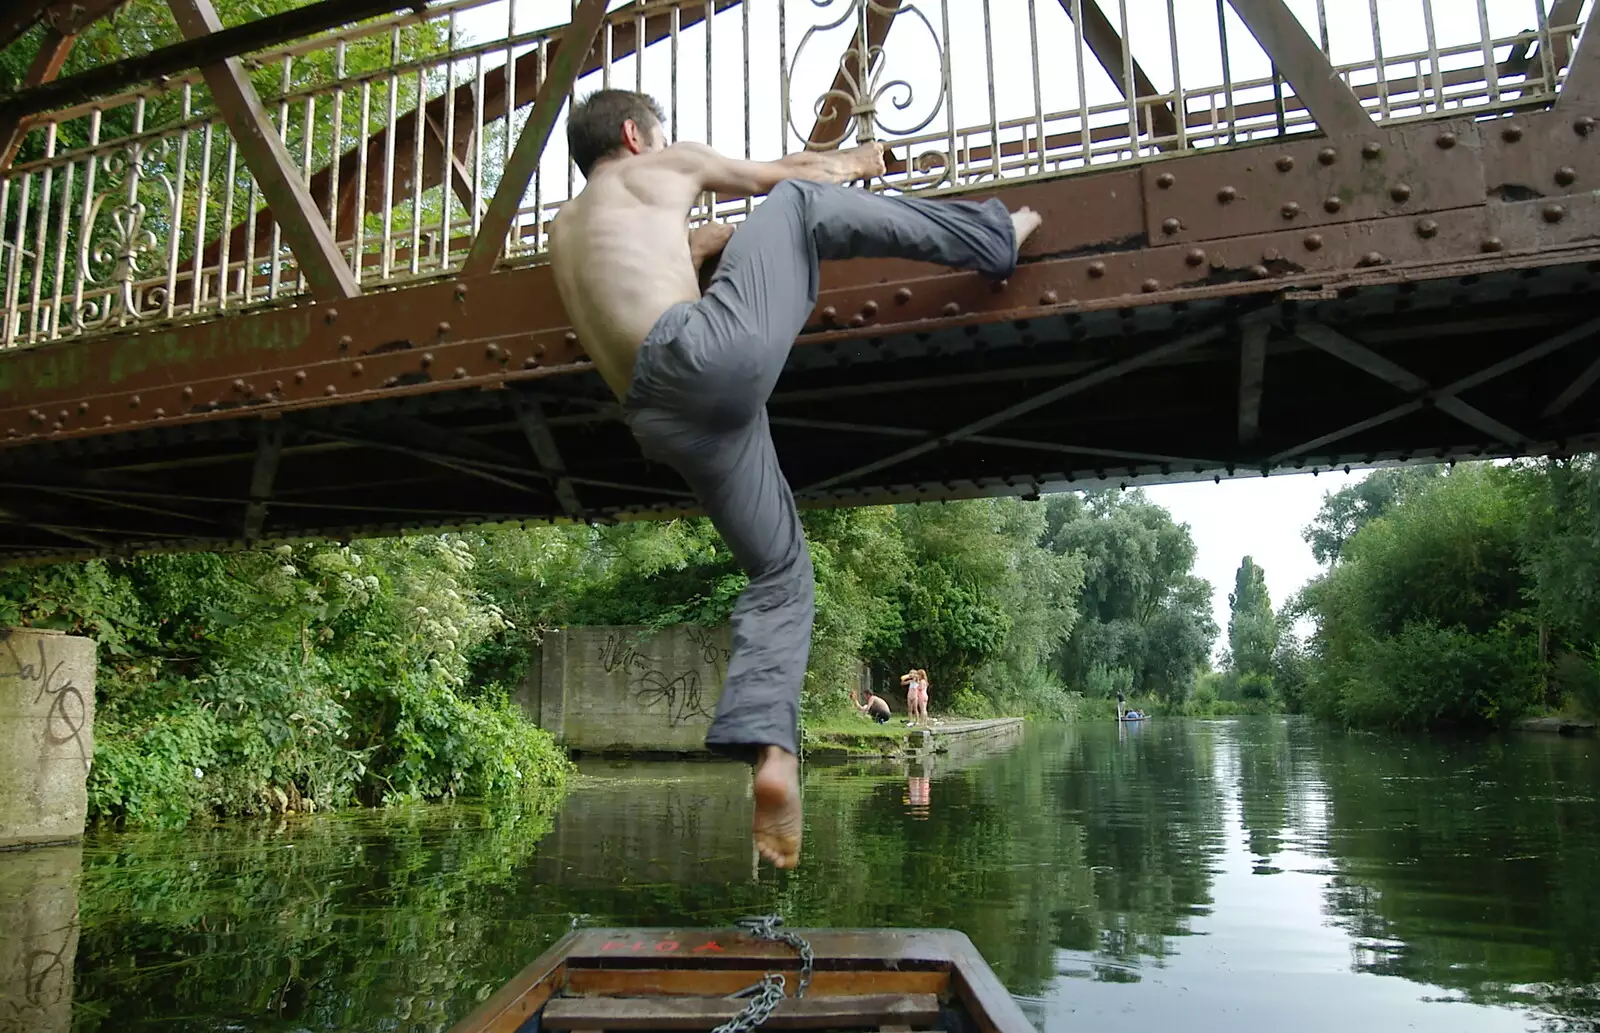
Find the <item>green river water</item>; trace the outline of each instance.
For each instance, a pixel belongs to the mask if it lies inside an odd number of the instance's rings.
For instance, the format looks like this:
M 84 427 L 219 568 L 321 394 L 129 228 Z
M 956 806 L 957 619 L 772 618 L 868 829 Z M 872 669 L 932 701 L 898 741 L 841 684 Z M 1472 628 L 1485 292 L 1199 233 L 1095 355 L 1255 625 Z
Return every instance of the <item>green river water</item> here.
M 748 843 L 748 776 L 743 768 L 713 763 L 588 763 L 565 797 L 512 809 L 444 805 L 225 825 L 164 833 L 92 833 L 81 846 L 0 855 L 0 938 L 0 1031 L 443 1031 L 585 915 L 591 925 L 722 925 L 744 914 L 779 911 L 791 925 L 954 927 L 967 933 L 1043 1031 L 1355 1031 L 1600 1030 L 1600 749 L 1595 740 L 1526 735 L 1485 740 L 1347 734 L 1294 718 L 1032 726 L 1009 748 L 911 770 L 891 764 L 808 765 L 805 775 L 807 826 L 803 867 L 790 875 L 755 865 Z

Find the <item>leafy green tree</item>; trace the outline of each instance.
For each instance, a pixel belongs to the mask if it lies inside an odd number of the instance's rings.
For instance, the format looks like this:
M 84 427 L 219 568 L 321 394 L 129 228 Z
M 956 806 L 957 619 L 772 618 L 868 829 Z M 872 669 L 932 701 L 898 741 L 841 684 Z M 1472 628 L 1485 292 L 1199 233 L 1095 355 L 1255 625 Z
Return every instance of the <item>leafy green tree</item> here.
M 1066 685 L 1082 688 L 1112 684 L 1090 675 L 1097 667 L 1107 672 L 1124 671 L 1133 690 L 1179 701 L 1186 697 L 1218 631 L 1211 617 L 1210 584 L 1191 574 L 1196 549 L 1187 528 L 1174 523 L 1166 509 L 1151 503 L 1140 490 L 1121 495 L 1111 492 L 1054 496 L 1048 500 L 1046 540 L 1057 554 L 1079 554 L 1083 557 L 1084 579 L 1079 603 L 1080 619 L 1058 654 L 1055 668 Z
M 1326 495 L 1317 517 L 1302 533 L 1319 563 L 1332 564 L 1338 560 L 1346 543 L 1364 526 L 1426 487 L 1439 476 L 1443 468 L 1435 465 L 1375 470 L 1357 483 Z
M 1251 557 L 1245 555 L 1236 573 L 1235 588 L 1229 597 L 1231 615 L 1228 633 L 1230 669 L 1240 696 L 1246 699 L 1267 699 L 1272 693 L 1272 669 L 1280 638 L 1279 626 L 1273 611 L 1262 568 L 1256 565 Z

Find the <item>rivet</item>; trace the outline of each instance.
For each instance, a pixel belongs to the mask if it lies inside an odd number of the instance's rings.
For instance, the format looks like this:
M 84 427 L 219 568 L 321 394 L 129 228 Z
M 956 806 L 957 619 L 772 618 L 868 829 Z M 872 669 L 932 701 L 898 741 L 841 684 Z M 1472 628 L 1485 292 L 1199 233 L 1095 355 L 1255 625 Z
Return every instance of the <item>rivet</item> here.
M 1397 183 L 1391 189 L 1390 194 L 1395 202 L 1402 203 L 1408 200 L 1411 196 L 1412 191 L 1408 184 L 1402 183 Z
M 57 432 L 61 431 L 63 428 L 63 423 L 60 421 L 53 421 L 51 425 L 52 431 Z
M 1374 160 L 1382 155 L 1382 148 L 1380 144 L 1376 142 L 1369 142 L 1363 145 L 1362 151 L 1363 157 L 1369 160 Z
M 568 330 L 564 335 L 564 342 L 569 345 L 576 345 L 578 342 L 578 335 L 573 331 Z
M 246 383 L 241 379 L 237 379 L 232 382 L 232 389 L 238 393 L 246 393 Z
M 398 386 L 399 382 L 399 377 L 392 376 L 385 379 L 382 386 L 386 388 L 392 388 Z
M 1563 167 L 1555 173 L 1555 180 L 1559 186 L 1570 186 L 1576 181 L 1577 177 L 1576 170 L 1571 167 Z
M 338 311 L 335 309 L 329 309 L 325 315 L 325 319 L 326 323 L 331 324 L 337 320 L 338 316 Z
M 1047 290 L 1041 296 L 1041 304 L 1048 305 L 1054 305 L 1058 303 L 1059 296 L 1055 290 Z
M 1263 252 L 1263 261 L 1268 263 L 1280 261 L 1281 257 L 1280 252 L 1274 248 L 1269 248 Z
M 1173 216 L 1164 220 L 1162 227 L 1164 233 L 1168 235 L 1175 235 L 1181 230 L 1182 226 L 1181 221 Z
M 338 392 L 335 385 L 330 384 L 325 387 L 324 395 L 331 396 L 335 396 Z
M 1502 139 L 1507 142 L 1514 143 L 1522 139 L 1524 132 L 1520 125 L 1512 124 L 1502 130 Z
M 355 362 L 351 368 L 351 376 L 361 376 L 364 372 L 364 363 L 360 362 Z
M 420 358 L 420 365 L 424 368 L 430 367 L 434 361 L 434 355 L 430 352 L 425 352 Z M 297 380 L 301 375 L 297 373 Z
M 1224 186 L 1218 191 L 1217 196 L 1219 203 L 1227 204 L 1235 200 L 1237 196 L 1237 190 L 1232 186 Z
M 523 366 L 524 369 L 535 369 L 540 364 L 536 358 L 530 356 L 524 359 Z
M 1365 254 L 1362 259 L 1361 264 L 1367 266 L 1376 266 L 1384 264 L 1385 260 L 1383 254 L 1373 251 Z
M 1327 166 L 1334 164 L 1337 160 L 1337 150 L 1332 147 L 1325 147 L 1318 152 L 1318 160 L 1322 165 Z
M 7 438 L 16 438 L 20 436 L 18 431 L 14 428 L 9 428 L 7 432 Z
M 1574 123 L 1574 130 L 1581 136 L 1589 136 L 1593 131 L 1597 121 L 1591 116 L 1586 115 L 1577 119 Z
M 851 318 L 850 322 L 850 326 L 854 328 L 859 328 L 865 326 L 866 322 L 866 317 L 862 315 L 858 314 Z
M 182 390 L 181 395 L 186 400 L 191 400 L 194 396 L 194 390 L 192 386 L 185 386 Z
M 1432 219 L 1422 219 L 1417 224 L 1416 230 L 1419 236 L 1424 239 L 1430 239 L 1437 235 L 1439 227 L 1438 223 Z
M 353 343 L 353 338 L 349 335 L 342 335 L 338 341 L 338 346 L 341 351 L 349 349 Z
M 44 414 L 38 410 L 30 410 L 29 415 L 30 419 L 37 423 L 43 422 L 45 418 Z
M 78 413 L 81 415 L 86 414 L 90 408 L 90 404 L 87 402 L 80 402 L 78 406 Z
M 442 336 L 451 332 L 451 324 L 447 321 L 441 321 L 437 327 L 438 334 Z
M 1175 178 L 1173 174 L 1164 172 L 1159 175 L 1156 181 L 1158 188 L 1163 189 L 1170 189 L 1175 183 Z
M 1206 260 L 1206 252 L 1202 249 L 1195 248 L 1189 251 L 1186 256 L 1186 261 L 1189 266 L 1196 267 L 1203 265 Z
M 1441 149 L 1448 150 L 1454 148 L 1458 141 L 1456 134 L 1452 132 L 1447 131 L 1440 134 L 1436 139 L 1436 145 Z
M 1278 158 L 1275 163 L 1277 169 L 1281 172 L 1287 173 L 1295 167 L 1295 160 L 1292 156 L 1284 155 Z
M 491 343 L 486 346 L 485 351 L 487 357 L 493 359 L 499 358 L 501 353 L 499 345 L 495 343 Z
M 1343 207 L 1343 203 L 1341 199 L 1335 196 L 1330 196 L 1324 200 L 1323 206 L 1326 212 L 1333 214 L 1340 212 Z
M 1503 243 L 1500 238 L 1491 236 L 1482 240 L 1481 249 L 1485 252 L 1491 253 L 1503 250 Z
M 113 424 L 114 421 L 112 416 L 107 415 L 102 418 L 103 425 L 109 426 Z
M 826 322 L 830 324 L 834 323 L 837 318 L 837 309 L 833 306 L 827 306 L 822 309 L 820 314 L 822 319 Z
M 133 395 L 129 401 L 129 408 L 136 408 L 141 404 L 141 399 L 139 395 Z
M 164 418 L 166 414 L 165 409 L 161 407 L 157 407 L 154 411 L 155 418 L 160 419 Z
M 960 305 L 954 301 L 944 304 L 942 311 L 943 315 L 948 316 L 955 316 L 960 314 L 961 310 Z
M 1308 235 L 1304 241 L 1305 248 L 1309 251 L 1318 251 L 1323 247 L 1324 241 L 1322 235 L 1314 233 Z
M 1102 278 L 1106 273 L 1106 266 L 1104 262 L 1100 261 L 1095 261 L 1090 263 L 1087 270 L 1090 277 L 1097 279 Z
M 58 419 L 64 421 L 69 418 L 69 414 L 67 410 L 61 410 L 58 414 Z
M 297 384 L 302 384 L 306 381 L 307 377 L 306 371 L 303 370 L 295 372 L 294 379 Z
M 1543 208 L 1543 216 L 1546 222 L 1555 223 L 1560 221 L 1564 218 L 1565 212 L 1565 208 L 1559 204 L 1549 204 Z
M 1142 290 L 1146 293 L 1153 293 L 1159 291 L 1160 287 L 1159 281 L 1154 278 L 1149 278 L 1144 281 L 1142 285 Z
M 463 299 L 469 290 L 466 284 L 457 281 L 454 285 L 454 292 L 457 299 Z
M 467 375 L 467 370 L 462 367 L 456 367 L 453 373 L 453 379 L 464 379 Z
M 870 317 L 875 316 L 879 309 L 878 302 L 869 299 L 862 305 L 862 312 L 865 316 Z
M 913 291 L 907 287 L 902 287 L 897 290 L 895 296 L 896 303 L 901 304 L 905 304 L 909 302 L 913 296 Z
M 1263 279 L 1268 277 L 1270 273 L 1266 266 L 1257 264 L 1251 267 L 1251 275 L 1257 279 Z
M 1296 202 L 1291 201 L 1284 204 L 1281 209 L 1281 213 L 1284 219 L 1288 220 L 1292 220 L 1298 216 L 1301 212 L 1301 206 Z

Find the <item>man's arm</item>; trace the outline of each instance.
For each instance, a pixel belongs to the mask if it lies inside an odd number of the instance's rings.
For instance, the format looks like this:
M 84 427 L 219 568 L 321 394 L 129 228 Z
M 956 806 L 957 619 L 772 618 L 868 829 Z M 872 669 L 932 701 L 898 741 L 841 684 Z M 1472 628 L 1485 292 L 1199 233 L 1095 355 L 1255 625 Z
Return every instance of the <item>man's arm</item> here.
M 840 184 L 884 174 L 883 144 L 873 143 L 843 151 L 817 152 L 803 151 L 769 163 L 729 158 L 702 144 L 682 141 L 666 149 L 665 155 L 698 181 L 700 189 L 735 196 L 765 194 L 782 181 L 791 179 Z

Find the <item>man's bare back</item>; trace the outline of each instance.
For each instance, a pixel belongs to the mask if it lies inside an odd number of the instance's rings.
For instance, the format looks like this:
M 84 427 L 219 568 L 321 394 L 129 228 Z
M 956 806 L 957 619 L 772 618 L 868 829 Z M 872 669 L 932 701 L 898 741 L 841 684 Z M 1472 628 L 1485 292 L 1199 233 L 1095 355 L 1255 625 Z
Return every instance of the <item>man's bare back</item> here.
M 882 144 L 838 152 L 798 154 L 777 162 L 751 162 L 725 158 L 704 145 L 684 143 L 662 148 L 658 137 L 641 152 L 596 165 L 579 195 L 563 207 L 551 230 L 551 259 L 557 287 L 582 346 L 619 399 L 626 397 L 638 348 L 662 314 L 675 304 L 699 300 L 699 264 L 719 252 L 734 230 L 724 224 L 703 226 L 691 237 L 687 231 L 687 213 L 705 190 L 731 195 L 764 193 L 781 180 L 793 178 L 838 183 L 883 173 Z

